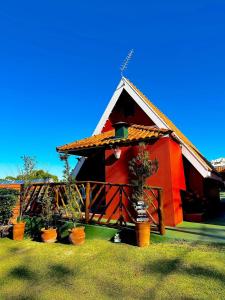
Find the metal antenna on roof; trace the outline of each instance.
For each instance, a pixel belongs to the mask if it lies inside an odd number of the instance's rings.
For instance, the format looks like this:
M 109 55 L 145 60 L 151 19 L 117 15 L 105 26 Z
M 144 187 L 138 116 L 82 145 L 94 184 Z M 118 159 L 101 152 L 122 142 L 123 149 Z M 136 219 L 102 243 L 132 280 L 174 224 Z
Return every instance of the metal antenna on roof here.
M 131 60 L 134 53 L 134 49 L 131 49 L 128 54 L 120 68 L 121 73 L 121 77 L 123 77 L 123 73 L 125 70 L 126 69 L 127 69 L 130 59 Z

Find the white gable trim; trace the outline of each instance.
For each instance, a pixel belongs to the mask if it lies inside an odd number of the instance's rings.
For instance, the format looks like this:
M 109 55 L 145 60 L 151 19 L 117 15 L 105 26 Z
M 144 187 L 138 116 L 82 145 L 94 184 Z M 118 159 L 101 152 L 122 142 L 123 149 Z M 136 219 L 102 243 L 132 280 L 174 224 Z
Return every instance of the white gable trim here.
M 198 163 L 197 165 L 196 160 L 196 158 L 192 152 L 185 146 L 187 145 L 182 144 L 181 147 L 182 149 L 182 153 L 187 159 L 197 170 L 204 178 L 209 177 L 211 174 L 212 173 L 202 166 L 202 164 Z
M 117 87 L 105 110 L 101 118 L 94 131 L 92 135 L 98 134 L 101 133 L 102 130 L 112 111 L 122 92 L 125 85 L 123 79 L 121 79 L 118 86 Z
M 162 118 L 152 109 L 135 89 L 131 86 L 124 76 L 120 81 L 102 116 L 95 129 L 93 135 L 101 133 L 102 130 L 111 113 L 119 98 L 124 88 L 132 98 L 139 106 L 159 128 L 170 129 L 170 128 Z M 188 146 L 177 136 L 175 132 L 174 133 L 179 140 L 182 146 L 182 153 L 188 160 L 198 171 L 204 178 L 213 176 L 212 174 L 202 162 L 198 160 L 196 156 Z M 75 168 L 73 173 L 76 177 L 85 160 L 83 157 L 78 163 Z

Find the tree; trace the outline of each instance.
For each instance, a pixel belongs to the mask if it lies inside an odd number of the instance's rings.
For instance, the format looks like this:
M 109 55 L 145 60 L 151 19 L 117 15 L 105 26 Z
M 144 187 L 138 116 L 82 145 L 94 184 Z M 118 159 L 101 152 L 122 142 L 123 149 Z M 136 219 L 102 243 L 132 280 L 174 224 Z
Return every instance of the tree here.
M 1 180 L 22 180 L 32 182 L 32 180 L 38 179 L 49 180 L 49 179 L 55 181 L 53 182 L 57 182 L 59 181 L 57 176 L 46 171 L 42 169 L 36 169 L 36 161 L 35 157 L 27 156 L 28 155 L 24 155 L 20 158 L 23 160 L 23 166 L 20 170 L 18 175 L 14 177 L 15 176 L 7 176 L 3 179 L 0 179 Z
M 16 180 L 16 177 L 11 176 L 7 176 L 2 180 Z
M 57 176 L 50 173 L 44 170 L 40 169 L 36 170 L 32 170 L 34 171 L 31 173 L 31 178 L 34 179 L 45 179 L 43 180 L 51 179 L 55 182 L 58 182 L 58 178 Z
M 17 176 L 18 178 L 24 181 L 24 185 L 30 184 L 33 178 L 33 175 L 32 177 L 36 164 L 36 159 L 34 157 L 23 155 L 21 158 L 23 162 L 23 166 L 20 170 L 20 175 Z
M 23 188 L 21 189 L 20 196 L 20 214 L 18 218 L 18 222 L 22 222 L 22 219 L 26 204 L 26 200 L 27 192 L 29 193 L 30 192 L 28 188 L 32 182 L 32 174 L 34 170 L 36 163 L 36 161 L 34 157 L 32 157 L 24 155 L 20 158 L 23 160 L 23 166 L 20 170 L 20 175 L 19 175 L 23 181 Z

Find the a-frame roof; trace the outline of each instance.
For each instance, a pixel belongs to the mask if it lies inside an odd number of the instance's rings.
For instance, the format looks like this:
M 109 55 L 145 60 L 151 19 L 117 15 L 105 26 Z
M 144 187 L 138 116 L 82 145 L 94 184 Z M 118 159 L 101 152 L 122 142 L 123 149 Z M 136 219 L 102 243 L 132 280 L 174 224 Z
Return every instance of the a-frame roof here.
M 214 168 L 209 161 L 206 160 L 206 159 L 200 152 L 190 141 L 174 124 L 171 120 L 156 107 L 140 90 L 132 83 L 127 79 L 125 79 L 136 91 L 149 106 L 158 114 L 159 118 L 160 118 L 165 122 L 169 129 L 171 129 L 180 140 L 183 143 L 181 144 L 186 144 L 195 154 L 198 158 L 205 166 L 208 170 L 212 171 Z
M 111 99 L 96 128 L 93 133 L 93 135 L 100 134 L 105 124 L 117 102 L 123 90 L 125 90 L 131 97 L 147 115 L 155 124 L 157 127 L 172 130 L 174 134 L 180 142 L 182 149 L 182 153 L 187 159 L 198 171 L 203 177 L 213 177 L 216 179 L 220 179 L 216 174 L 213 167 L 199 151 L 179 129 L 173 124 L 171 120 L 167 117 L 133 84 L 127 78 L 123 77 L 120 82 L 115 91 Z M 83 160 L 80 161 L 75 169 L 75 175 L 79 172 L 81 165 L 82 167 Z

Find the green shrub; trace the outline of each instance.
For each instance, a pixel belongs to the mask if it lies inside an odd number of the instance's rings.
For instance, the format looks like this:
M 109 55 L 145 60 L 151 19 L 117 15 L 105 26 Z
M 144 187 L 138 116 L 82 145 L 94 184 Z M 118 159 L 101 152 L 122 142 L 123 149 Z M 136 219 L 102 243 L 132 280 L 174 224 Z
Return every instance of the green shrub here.
M 25 235 L 35 240 L 39 239 L 41 229 L 44 227 L 44 223 L 41 217 L 35 216 L 33 217 L 25 217 L 24 220 L 26 223 L 25 231 Z
M 66 221 L 64 222 L 60 222 L 62 223 L 57 226 L 58 227 L 59 239 L 62 240 L 62 241 L 67 239 L 69 235 L 69 231 L 67 230 L 74 228 L 74 225 L 72 221 Z
M 12 215 L 12 210 L 14 206 L 15 206 L 18 199 L 18 195 L 19 195 L 18 191 L 17 191 L 13 189 L 9 189 L 3 188 L 5 189 L 0 189 L 0 224 L 4 225 L 8 224 L 9 220 Z

